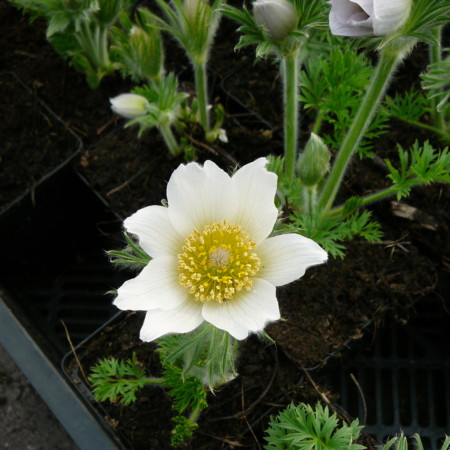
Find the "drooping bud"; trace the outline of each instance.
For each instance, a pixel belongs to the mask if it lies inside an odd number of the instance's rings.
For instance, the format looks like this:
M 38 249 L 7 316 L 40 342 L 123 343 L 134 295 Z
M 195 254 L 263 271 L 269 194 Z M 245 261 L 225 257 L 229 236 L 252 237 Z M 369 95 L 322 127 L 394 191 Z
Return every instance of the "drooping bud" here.
M 114 112 L 115 113 L 127 119 L 134 119 L 142 116 L 147 114 L 147 109 L 149 105 L 149 101 L 144 97 L 140 95 L 134 94 L 122 94 L 110 99 L 111 107 Z
M 329 170 L 330 157 L 330 153 L 326 145 L 319 136 L 314 133 L 312 133 L 310 138 L 306 145 L 304 150 L 299 156 L 297 164 L 297 173 L 302 183 L 307 186 L 313 186 L 318 184 Z
M 396 30 L 404 24 L 408 18 L 411 10 L 412 0 L 331 0 L 331 8 L 329 17 L 329 21 L 331 32 L 336 35 L 347 36 L 382 36 L 390 33 Z
M 264 27 L 264 31 L 269 39 L 275 41 L 281 41 L 287 37 L 289 33 L 295 29 L 298 23 L 298 18 L 295 6 L 288 0 L 256 0 L 253 4 L 253 14 L 256 24 Z

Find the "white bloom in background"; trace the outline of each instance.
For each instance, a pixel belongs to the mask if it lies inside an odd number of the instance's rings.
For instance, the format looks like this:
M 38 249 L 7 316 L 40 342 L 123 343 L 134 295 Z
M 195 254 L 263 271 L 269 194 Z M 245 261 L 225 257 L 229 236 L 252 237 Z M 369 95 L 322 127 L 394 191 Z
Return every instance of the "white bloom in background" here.
M 110 99 L 111 107 L 113 112 L 125 118 L 129 119 L 133 119 L 147 114 L 147 109 L 149 102 L 146 98 L 140 95 L 128 93 L 129 94 L 122 94 Z
M 228 139 L 227 134 L 225 129 L 221 128 L 219 128 L 218 131 L 218 137 L 219 141 L 223 142 L 224 143 L 228 143 Z
M 405 23 L 410 13 L 412 0 L 331 0 L 331 9 L 329 17 L 329 21 L 331 32 L 336 35 L 349 36 L 366 36 L 370 35 L 381 36 L 385 35 L 397 29 Z
M 268 38 L 275 41 L 281 41 L 297 26 L 298 20 L 297 12 L 295 6 L 287 0 L 256 0 L 253 4 L 253 15 L 257 25 L 263 26 Z
M 287 234 L 269 237 L 279 214 L 274 202 L 277 185 L 277 176 L 265 168 L 267 159 L 261 158 L 239 169 L 232 177 L 209 160 L 202 166 L 196 163 L 179 166 L 172 175 L 167 186 L 168 207 L 150 206 L 138 211 L 123 222 L 127 231 L 136 235 L 142 248 L 153 258 L 136 278 L 126 281 L 119 289 L 114 304 L 122 310 L 142 310 L 147 312 L 140 334 L 141 340 L 150 341 L 169 333 L 185 333 L 193 330 L 205 321 L 241 340 L 250 333 L 261 331 L 267 323 L 280 318 L 276 289 L 303 276 L 307 268 L 327 261 L 327 253 L 314 241 L 296 234 Z

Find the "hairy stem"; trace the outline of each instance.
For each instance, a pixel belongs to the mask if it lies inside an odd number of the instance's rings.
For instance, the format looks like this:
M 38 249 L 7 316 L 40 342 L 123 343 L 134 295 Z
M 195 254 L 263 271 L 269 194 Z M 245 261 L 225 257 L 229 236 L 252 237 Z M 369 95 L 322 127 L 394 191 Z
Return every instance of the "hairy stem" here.
M 367 91 L 340 148 L 336 157 L 331 171 L 322 190 L 319 201 L 319 207 L 325 214 L 331 207 L 334 201 L 348 165 L 366 131 L 387 88 L 389 82 L 398 64 L 402 59 L 406 52 L 401 49 L 393 49 L 389 48 L 381 49 L 379 62 L 373 75 Z
M 442 30 L 440 26 L 433 29 L 433 36 L 438 43 L 439 44 L 430 44 L 429 51 L 430 64 L 435 64 L 441 62 L 442 58 L 441 45 L 442 39 Z M 443 110 L 437 111 L 438 97 L 435 97 L 430 100 L 431 106 L 431 113 L 433 117 L 434 125 L 435 127 L 445 133 L 445 115 Z M 434 90 L 433 93 L 438 93 L 436 92 L 440 90 Z
M 318 113 L 315 120 L 313 127 L 312 132 L 318 135 L 323 121 L 325 117 L 325 113 L 324 110 L 320 109 Z
M 158 127 L 164 140 L 166 145 L 170 152 L 172 156 L 176 157 L 177 156 L 181 153 L 181 149 L 175 137 L 171 128 L 170 124 L 163 124 Z
M 299 49 L 296 49 L 282 58 L 282 70 L 284 86 L 283 95 L 284 119 L 284 145 L 285 167 L 285 173 L 290 180 L 293 180 L 295 173 L 295 167 L 297 155 L 297 146 L 299 123 L 298 102 L 299 104 L 298 81 Z
M 157 384 L 162 385 L 165 381 L 166 380 L 162 377 L 160 378 L 148 378 L 144 379 L 145 383 L 148 384 Z
M 303 209 L 307 214 L 314 215 L 316 209 L 317 199 L 317 190 L 316 186 L 302 186 L 303 194 Z
M 443 140 L 448 142 L 450 139 L 450 137 L 446 129 L 445 123 L 443 127 L 444 128 L 437 128 L 433 126 L 414 120 L 400 119 L 409 124 L 435 133 L 443 139 Z
M 382 189 L 372 194 L 360 198 L 361 202 L 361 206 L 364 206 L 374 202 L 379 201 L 392 196 L 396 194 L 398 190 L 396 186 L 391 186 L 388 188 Z M 329 215 L 335 216 L 343 213 L 344 207 L 343 205 L 334 208 L 329 211 Z
M 194 69 L 196 89 L 198 102 L 199 106 L 200 122 L 206 134 L 210 129 L 210 124 L 208 110 L 207 80 L 206 67 L 206 63 L 194 63 Z

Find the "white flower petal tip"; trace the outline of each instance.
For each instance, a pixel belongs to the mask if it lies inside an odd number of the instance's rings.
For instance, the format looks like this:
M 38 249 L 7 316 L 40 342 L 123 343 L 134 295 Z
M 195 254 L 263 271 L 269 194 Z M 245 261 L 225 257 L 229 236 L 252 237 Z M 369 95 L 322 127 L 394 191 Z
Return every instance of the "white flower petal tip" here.
M 122 310 L 134 310 L 147 311 L 153 309 L 169 310 L 181 306 L 189 296 L 186 292 L 179 284 L 177 278 L 177 257 L 169 256 L 152 259 L 144 268 L 138 276 L 125 282 L 118 290 L 118 294 L 113 303 L 117 307 Z
M 268 38 L 274 41 L 281 41 L 287 37 L 290 32 L 294 30 L 298 22 L 297 12 L 295 6 L 289 0 L 256 0 L 253 4 L 253 14 L 256 24 L 264 27 L 264 29 Z
M 255 279 L 251 290 L 242 293 L 232 300 L 221 303 L 213 302 L 208 302 L 203 305 L 202 314 L 204 319 L 216 327 L 225 331 L 238 340 L 242 340 L 248 337 L 249 333 L 256 333 L 263 330 L 268 323 L 278 320 L 280 315 L 275 286 L 263 279 Z
M 134 94 L 122 94 L 110 99 L 111 107 L 113 112 L 127 119 L 132 119 L 143 116 L 147 113 L 147 108 L 149 104 L 148 100 L 144 97 L 140 95 Z
M 327 261 L 328 257 L 328 253 L 312 240 L 298 234 L 285 234 L 272 237 L 265 240 L 256 250 L 261 260 L 261 269 L 258 275 L 276 286 L 282 286 L 292 282 L 302 277 L 305 273 L 306 269 L 312 266 L 321 264 Z
M 334 35 L 349 36 L 382 36 L 390 33 L 398 29 L 405 23 L 409 16 L 412 4 L 412 0 L 331 0 L 331 8 L 329 18 L 329 23 L 331 31 Z
M 307 267 L 324 262 L 328 256 L 315 242 L 299 235 L 290 234 L 269 238 L 278 217 L 278 211 L 274 202 L 277 186 L 277 176 L 266 169 L 267 159 L 260 158 L 230 175 L 209 160 L 202 166 L 194 162 L 178 167 L 171 176 L 167 188 L 168 207 L 150 206 L 140 210 L 125 221 L 126 230 L 138 236 L 141 247 L 153 258 L 136 278 L 128 281 L 119 289 L 115 304 L 120 309 L 148 311 L 141 333 L 142 340 L 150 341 L 169 333 L 185 333 L 194 329 L 205 320 L 239 340 L 246 338 L 248 334 L 261 332 L 266 324 L 279 319 L 280 315 L 276 294 L 276 287 L 291 282 L 303 275 Z
M 139 240 L 139 244 L 147 253 L 152 258 L 165 255 L 173 255 L 177 253 L 184 240 L 178 235 L 169 218 L 168 208 L 157 205 L 152 205 L 139 210 L 124 221 L 124 226 L 127 232 L 131 233 L 137 236 Z
M 204 321 L 201 312 L 201 304 L 192 302 L 186 302 L 181 306 L 173 310 L 168 311 L 158 310 L 152 310 L 147 312 L 140 333 L 140 339 L 145 342 L 150 342 L 168 334 L 177 333 L 187 333 L 194 330 Z

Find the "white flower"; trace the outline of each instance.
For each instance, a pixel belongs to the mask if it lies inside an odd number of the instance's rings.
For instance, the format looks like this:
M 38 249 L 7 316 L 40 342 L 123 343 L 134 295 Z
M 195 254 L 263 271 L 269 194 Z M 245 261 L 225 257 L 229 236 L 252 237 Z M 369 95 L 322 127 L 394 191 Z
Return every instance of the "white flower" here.
M 117 114 L 125 118 L 129 119 L 133 119 L 147 114 L 147 108 L 149 104 L 148 100 L 144 97 L 140 95 L 134 94 L 122 94 L 115 97 L 110 100 L 112 110 Z
M 268 38 L 275 41 L 281 41 L 297 26 L 298 20 L 297 12 L 295 6 L 287 0 L 256 0 L 253 4 L 253 14 L 256 24 L 263 26 Z
M 385 35 L 397 29 L 405 23 L 410 13 L 412 0 L 331 0 L 331 9 L 329 17 L 329 21 L 331 32 L 336 35 L 349 36 L 366 36 L 370 35 L 381 36 Z
M 327 253 L 313 241 L 297 234 L 287 234 L 269 237 L 279 214 L 274 202 L 278 178 L 264 167 L 268 160 L 261 158 L 239 169 L 232 177 L 209 160 L 202 166 L 196 163 L 181 165 L 172 174 L 167 187 L 168 207 L 150 206 L 138 211 L 123 222 L 127 231 L 136 235 L 142 248 L 153 258 L 136 278 L 126 281 L 119 289 L 114 303 L 119 309 L 147 311 L 140 335 L 142 340 L 150 341 L 169 333 L 187 333 L 206 321 L 238 339 L 244 339 L 249 333 L 261 331 L 268 322 L 278 320 L 280 316 L 275 287 L 289 283 L 303 276 L 307 267 L 325 262 Z

